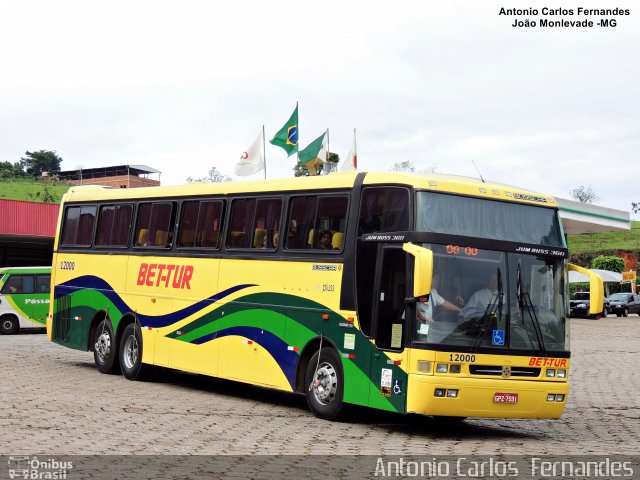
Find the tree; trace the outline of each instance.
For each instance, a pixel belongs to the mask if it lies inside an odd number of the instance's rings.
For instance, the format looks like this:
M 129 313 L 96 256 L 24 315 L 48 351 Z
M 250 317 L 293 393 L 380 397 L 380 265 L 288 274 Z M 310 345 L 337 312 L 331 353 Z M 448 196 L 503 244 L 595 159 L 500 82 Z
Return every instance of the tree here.
M 29 175 L 35 177 L 40 177 L 43 172 L 56 173 L 60 171 L 60 164 L 63 159 L 57 155 L 56 151 L 41 150 L 32 152 L 26 151 L 25 156 L 20 159 L 20 164 L 23 170 Z
M 25 172 L 21 169 L 20 163 L 17 162 L 13 164 L 7 161 L 3 162 L 0 162 L 0 179 L 19 178 L 25 176 Z
M 599 196 L 591 187 L 580 186 L 570 191 L 573 199 L 581 203 L 590 204 L 601 199 Z
M 210 182 L 208 183 L 217 182 L 227 182 L 231 181 L 231 177 L 228 176 L 218 171 L 217 167 L 214 166 L 210 169 L 207 177 L 199 178 L 194 179 L 190 177 L 186 179 L 188 183 L 199 182 Z
M 404 161 L 393 164 L 390 170 L 396 172 L 415 172 L 415 167 L 412 161 Z
M 624 271 L 625 267 L 625 262 L 622 258 L 615 256 L 609 256 L 601 255 L 593 259 L 592 264 L 592 268 L 596 269 L 612 271 L 620 273 Z
M 308 176 L 310 174 L 309 173 L 305 167 L 298 161 L 296 161 L 296 163 L 293 168 L 294 173 L 294 177 Z

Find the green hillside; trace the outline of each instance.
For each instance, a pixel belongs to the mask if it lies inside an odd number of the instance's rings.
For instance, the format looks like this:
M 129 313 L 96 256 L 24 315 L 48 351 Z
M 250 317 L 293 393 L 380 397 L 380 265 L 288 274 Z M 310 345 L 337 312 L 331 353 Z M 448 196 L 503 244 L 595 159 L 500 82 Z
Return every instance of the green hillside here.
M 68 184 L 52 181 L 44 182 L 32 180 L 24 180 L 4 179 L 0 181 L 0 199 L 32 201 L 41 202 L 43 197 L 51 197 L 49 203 L 59 203 L 62 197 L 70 187 Z
M 640 251 L 640 222 L 636 221 L 631 221 L 631 230 L 625 231 L 606 232 L 585 234 L 568 235 L 569 250 L 572 254 L 615 250 Z

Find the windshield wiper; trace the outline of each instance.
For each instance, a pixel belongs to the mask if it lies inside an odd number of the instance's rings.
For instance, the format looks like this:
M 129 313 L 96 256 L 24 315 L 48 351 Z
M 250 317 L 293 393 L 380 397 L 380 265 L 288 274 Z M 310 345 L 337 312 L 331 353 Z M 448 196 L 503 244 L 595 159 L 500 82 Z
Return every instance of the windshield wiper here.
M 503 298 L 504 296 L 500 269 L 498 267 L 497 274 L 498 292 L 487 307 L 484 314 L 480 319 L 481 324 L 479 330 L 479 334 L 474 339 L 471 346 L 471 351 L 476 351 L 482 342 L 490 322 L 494 318 L 502 318 L 503 302 Z M 495 316 L 497 311 L 497 317 Z
M 535 308 L 528 293 L 522 292 L 522 286 L 521 269 L 520 264 L 518 264 L 517 275 L 517 283 L 516 294 L 521 313 L 523 325 L 525 320 L 524 311 L 526 310 L 529 314 L 541 353 L 546 351 L 539 321 L 535 312 Z

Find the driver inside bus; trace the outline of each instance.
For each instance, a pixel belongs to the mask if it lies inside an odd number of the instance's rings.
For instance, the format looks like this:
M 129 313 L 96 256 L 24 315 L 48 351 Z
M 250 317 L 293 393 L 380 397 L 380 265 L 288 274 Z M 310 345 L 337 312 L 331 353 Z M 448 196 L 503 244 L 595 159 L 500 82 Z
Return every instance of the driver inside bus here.
M 428 334 L 429 327 L 429 323 L 433 322 L 433 313 L 434 307 L 441 307 L 449 311 L 455 312 L 457 313 L 461 311 L 460 307 L 440 296 L 435 288 L 432 288 L 428 301 L 416 303 L 417 331 L 418 334 L 424 335 Z

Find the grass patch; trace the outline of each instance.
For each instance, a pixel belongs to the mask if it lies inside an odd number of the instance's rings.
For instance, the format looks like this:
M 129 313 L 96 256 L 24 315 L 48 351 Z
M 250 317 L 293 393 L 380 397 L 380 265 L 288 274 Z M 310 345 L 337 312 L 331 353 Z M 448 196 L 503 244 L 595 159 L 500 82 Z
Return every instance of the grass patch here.
M 604 232 L 584 234 L 576 234 L 568 236 L 568 245 L 571 253 L 580 253 L 603 250 L 640 250 L 640 221 L 631 221 L 631 230 L 624 231 Z
M 36 197 L 37 194 L 43 195 L 45 187 L 47 188 L 49 193 L 55 197 L 55 203 L 60 203 L 62 197 L 70 187 L 70 185 L 57 182 L 43 182 L 32 180 L 22 180 L 4 179 L 0 181 L 0 199 L 32 201 L 41 202 L 40 198 Z

